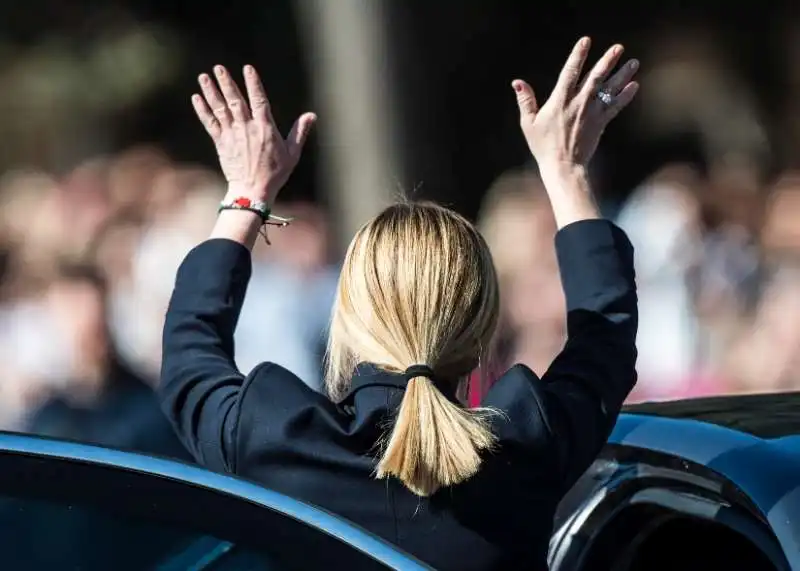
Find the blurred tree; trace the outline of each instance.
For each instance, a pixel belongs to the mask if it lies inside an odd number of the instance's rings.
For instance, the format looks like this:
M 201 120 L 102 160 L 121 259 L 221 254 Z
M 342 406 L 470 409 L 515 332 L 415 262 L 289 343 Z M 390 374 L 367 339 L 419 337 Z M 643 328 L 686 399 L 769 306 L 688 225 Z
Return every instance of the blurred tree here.
M 0 146 L 0 170 L 21 163 L 59 170 L 69 166 L 86 155 L 107 152 L 113 138 L 113 125 L 104 119 L 133 105 L 155 89 L 167 83 L 173 78 L 180 60 L 179 46 L 171 32 L 157 26 L 140 24 L 122 15 L 106 21 L 105 25 L 91 34 L 76 36 L 75 32 L 56 31 L 42 35 L 39 40 L 20 45 L 8 43 L 0 44 L 0 111 L 4 120 L 0 123 L 0 138 L 13 143 Z

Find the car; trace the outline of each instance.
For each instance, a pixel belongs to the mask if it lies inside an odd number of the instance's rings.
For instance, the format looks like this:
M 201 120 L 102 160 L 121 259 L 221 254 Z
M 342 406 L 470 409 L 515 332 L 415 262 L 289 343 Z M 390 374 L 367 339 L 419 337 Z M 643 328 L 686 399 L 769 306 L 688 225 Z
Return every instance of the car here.
M 430 571 L 429 567 L 381 539 L 332 514 L 244 480 L 167 459 L 20 434 L 0 433 L 0 560 L 3 569 L 30 570 L 71 569 L 85 571 L 277 571 L 321 569 Z M 563 499 L 556 514 L 549 555 L 550 571 L 637 571 L 646 569 L 782 571 L 800 568 L 800 393 L 727 397 L 627 406 L 601 455 Z
M 661 403 L 647 403 L 625 407 L 603 452 L 561 502 L 555 521 L 549 554 L 550 571 L 582 571 L 599 570 L 634 571 L 655 569 L 706 570 L 800 570 L 800 392 L 703 398 Z
M 0 434 L 0 568 L 16 571 L 74 570 L 79 571 L 294 571 L 310 569 L 342 569 L 430 571 L 429 567 L 373 535 L 329 513 L 257 485 L 180 462 L 82 444 L 11 433 Z

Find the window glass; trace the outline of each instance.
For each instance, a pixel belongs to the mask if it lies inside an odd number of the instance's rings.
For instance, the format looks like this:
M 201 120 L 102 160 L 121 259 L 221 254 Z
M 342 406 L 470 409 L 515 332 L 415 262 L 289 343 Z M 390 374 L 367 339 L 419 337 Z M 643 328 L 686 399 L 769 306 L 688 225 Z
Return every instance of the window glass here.
M 30 499 L 10 498 L 0 499 L 0 556 L 3 568 L 31 571 L 48 571 L 56 569 L 90 571 L 138 571 L 152 568 L 160 562 L 197 539 L 197 535 L 167 526 L 141 520 L 132 520 L 108 514 L 75 504 L 62 504 Z
M 334 519 L 328 524 L 334 527 L 329 534 L 299 519 L 220 490 L 180 480 L 179 474 L 184 471 L 196 472 L 197 468 L 174 464 L 175 477 L 149 473 L 103 464 L 0 451 L 0 569 L 35 571 L 67 570 L 94 571 L 171 571 L 189 569 L 196 571 L 309 571 L 327 567 L 330 561 L 337 561 L 343 569 L 385 570 L 386 566 L 338 538 L 348 535 L 349 523 Z

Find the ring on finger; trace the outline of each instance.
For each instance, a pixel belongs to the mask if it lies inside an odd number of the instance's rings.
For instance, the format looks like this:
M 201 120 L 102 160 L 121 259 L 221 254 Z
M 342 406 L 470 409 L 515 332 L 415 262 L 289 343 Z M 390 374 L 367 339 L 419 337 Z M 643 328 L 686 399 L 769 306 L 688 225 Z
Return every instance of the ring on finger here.
M 612 95 L 606 87 L 599 89 L 596 95 L 597 99 L 606 107 L 612 107 L 616 101 L 616 96 Z

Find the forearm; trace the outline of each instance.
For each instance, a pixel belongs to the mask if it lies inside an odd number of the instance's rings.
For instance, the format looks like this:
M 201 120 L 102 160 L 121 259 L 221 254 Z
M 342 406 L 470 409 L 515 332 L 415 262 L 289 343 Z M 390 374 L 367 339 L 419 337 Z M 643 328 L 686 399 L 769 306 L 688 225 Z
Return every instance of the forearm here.
M 540 173 L 549 197 L 558 229 L 563 228 L 574 222 L 602 218 L 591 190 L 589 180 L 584 168 L 578 165 L 567 165 L 559 164 L 551 166 L 545 165 L 540 167 Z
M 230 412 L 236 404 L 239 391 L 244 379 L 236 366 L 234 356 L 234 334 L 252 269 L 250 251 L 230 239 L 206 240 L 186 256 L 177 273 L 175 288 L 166 314 L 163 332 L 161 374 L 158 391 L 162 407 L 182 440 L 195 457 L 208 467 L 222 470 L 230 467 L 232 433 L 231 428 L 235 418 Z
M 263 223 L 262 219 L 257 213 L 246 210 L 223 210 L 219 214 L 209 239 L 226 239 L 234 241 L 244 246 L 249 250 L 253 249 Z M 252 191 L 241 190 L 231 187 L 228 191 L 225 198 L 225 203 L 240 197 L 247 197 L 255 200 L 256 198 Z

